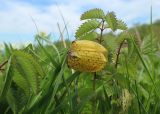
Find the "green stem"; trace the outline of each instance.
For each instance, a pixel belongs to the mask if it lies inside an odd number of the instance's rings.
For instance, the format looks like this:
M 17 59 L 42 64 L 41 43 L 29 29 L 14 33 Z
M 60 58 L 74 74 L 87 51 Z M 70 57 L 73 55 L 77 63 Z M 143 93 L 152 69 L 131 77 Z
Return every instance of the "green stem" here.
M 92 114 L 96 114 L 96 97 L 94 95 L 92 103 Z M 94 73 L 93 82 L 93 91 L 95 94 L 96 86 L 96 72 Z
M 100 36 L 98 40 L 99 43 L 101 44 L 103 40 L 104 39 L 102 39 L 104 28 L 105 30 L 104 25 L 105 20 L 102 19 L 102 26 L 100 28 Z M 92 106 L 92 114 L 96 114 L 96 96 L 93 97 Z M 96 87 L 96 71 L 93 76 L 93 93 L 95 93 Z
M 139 97 L 137 85 L 137 82 L 135 81 L 136 92 L 138 101 L 139 113 L 140 114 L 141 114 L 141 107 Z
M 102 43 L 103 39 L 102 39 L 104 28 L 105 30 L 104 26 L 104 22 L 106 21 L 102 20 L 102 27 L 100 29 L 101 33 L 100 31 L 100 36 L 98 42 L 99 40 L 100 45 Z

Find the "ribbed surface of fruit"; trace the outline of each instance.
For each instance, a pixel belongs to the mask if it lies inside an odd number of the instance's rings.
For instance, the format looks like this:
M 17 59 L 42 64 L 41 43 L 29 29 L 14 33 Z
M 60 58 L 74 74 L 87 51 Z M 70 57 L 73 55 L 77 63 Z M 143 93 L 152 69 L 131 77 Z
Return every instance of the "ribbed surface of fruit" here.
M 94 72 L 96 72 L 102 70 L 106 64 L 107 60 L 106 56 L 107 54 L 107 50 L 101 45 L 95 42 L 86 40 L 81 40 L 77 41 L 73 41 L 70 49 L 68 53 L 68 65 L 69 67 L 79 71 Z

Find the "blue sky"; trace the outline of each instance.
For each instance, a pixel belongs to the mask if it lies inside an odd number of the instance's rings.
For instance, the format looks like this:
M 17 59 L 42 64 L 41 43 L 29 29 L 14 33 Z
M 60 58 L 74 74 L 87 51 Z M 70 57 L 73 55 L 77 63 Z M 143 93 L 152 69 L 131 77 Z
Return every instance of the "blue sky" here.
M 0 45 L 4 42 L 11 43 L 18 43 L 16 44 L 32 42 L 34 41 L 34 36 L 36 33 L 36 28 L 31 18 L 32 17 L 33 17 L 38 27 L 39 31 L 43 31 L 47 33 L 52 33 L 52 36 L 55 41 L 59 35 L 59 32 L 57 27 L 57 23 L 59 23 L 62 30 L 64 27 L 64 25 L 58 9 L 57 4 L 63 15 L 67 24 L 69 31 L 71 40 L 72 39 L 74 38 L 74 33 L 77 27 L 82 23 L 79 18 L 82 13 L 87 10 L 94 8 L 100 8 L 104 10 L 106 12 L 110 11 L 114 11 L 116 13 L 117 17 L 123 20 L 129 27 L 135 25 L 133 24 L 142 23 L 149 23 L 150 15 L 150 8 L 151 0 L 84 0 L 31 0 L 0 0 Z M 153 8 L 153 20 L 155 20 L 160 19 L 160 12 L 159 14 L 160 6 L 160 0 L 152 0 Z

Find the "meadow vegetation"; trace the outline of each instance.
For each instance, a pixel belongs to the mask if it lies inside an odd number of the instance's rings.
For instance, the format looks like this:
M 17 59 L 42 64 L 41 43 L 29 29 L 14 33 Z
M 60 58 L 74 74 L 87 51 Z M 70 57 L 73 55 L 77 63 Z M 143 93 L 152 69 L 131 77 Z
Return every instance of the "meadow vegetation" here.
M 62 40 L 53 43 L 51 36 L 44 33 L 37 33 L 35 36 L 35 43 L 19 49 L 15 49 L 11 44 L 4 44 L 5 48 L 0 53 L 0 114 L 160 114 L 160 39 L 160 20 L 152 24 L 137 25 L 131 28 L 127 28 L 127 25 L 121 20 L 117 19 L 114 12 L 105 13 L 100 9 L 92 9 L 81 14 L 81 18 L 84 22 L 77 30 L 75 34 L 76 40 L 91 40 L 99 43 L 105 47 L 108 51 L 108 62 L 103 70 L 95 73 L 85 72 L 81 72 L 68 68 L 66 60 L 67 59 L 68 51 L 72 42 L 68 40 L 64 40 L 65 36 L 61 33 Z M 118 30 L 122 31 L 118 35 L 113 33 Z M 108 30 L 112 32 L 107 33 Z

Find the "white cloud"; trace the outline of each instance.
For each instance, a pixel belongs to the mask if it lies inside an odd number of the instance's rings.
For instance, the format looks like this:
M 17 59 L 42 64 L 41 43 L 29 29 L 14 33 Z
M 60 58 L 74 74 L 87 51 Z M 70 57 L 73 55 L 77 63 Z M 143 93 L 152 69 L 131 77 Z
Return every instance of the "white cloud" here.
M 28 4 L 21 3 L 9 2 L 7 4 L 9 8 L 9 9 L 4 10 L 0 11 L 0 31 L 3 32 L 25 32 L 23 33 L 35 32 L 36 27 L 35 26 L 30 16 L 32 16 L 34 19 L 39 29 L 45 31 L 51 32 L 52 31 L 56 31 L 57 27 L 57 22 L 63 23 L 62 22 L 62 20 L 58 11 L 57 10 L 57 6 L 55 5 L 50 6 L 50 7 L 45 9 L 45 11 L 40 11 L 42 10 L 38 8 Z M 73 21 L 74 19 L 78 19 L 78 14 L 75 13 L 73 9 L 65 6 L 62 6 L 62 11 L 67 18 L 71 17 L 69 21 L 73 22 L 75 26 L 77 20 Z M 68 11 L 69 13 L 65 12 Z M 73 15 L 73 17 L 70 16 Z
M 2 0 L 0 1 L 4 4 L 6 8 L 0 10 L 0 31 L 10 33 L 8 32 L 25 33 L 36 33 L 36 28 L 30 17 L 30 15 L 34 18 L 38 27 L 40 31 L 53 32 L 56 34 L 58 33 L 57 22 L 59 22 L 61 26 L 61 30 L 64 26 L 64 25 L 61 17 L 56 5 L 55 4 L 51 4 L 42 8 L 25 2 L 21 2 L 9 0 L 9 1 Z M 70 31 L 74 32 L 75 30 L 79 25 L 81 23 L 79 18 L 81 13 L 88 9 L 98 7 L 96 8 L 101 8 L 107 12 L 108 11 L 115 11 L 118 17 L 125 21 L 129 26 L 133 25 L 134 23 L 143 22 L 149 22 L 150 16 L 150 0 L 97 0 L 85 0 L 87 1 L 79 0 L 68 0 L 67 2 L 63 3 L 64 2 L 59 3 L 59 6 L 64 17 Z M 159 0 L 152 0 L 153 2 L 153 18 L 154 20 L 159 18 L 160 16 L 159 12 L 160 2 Z

